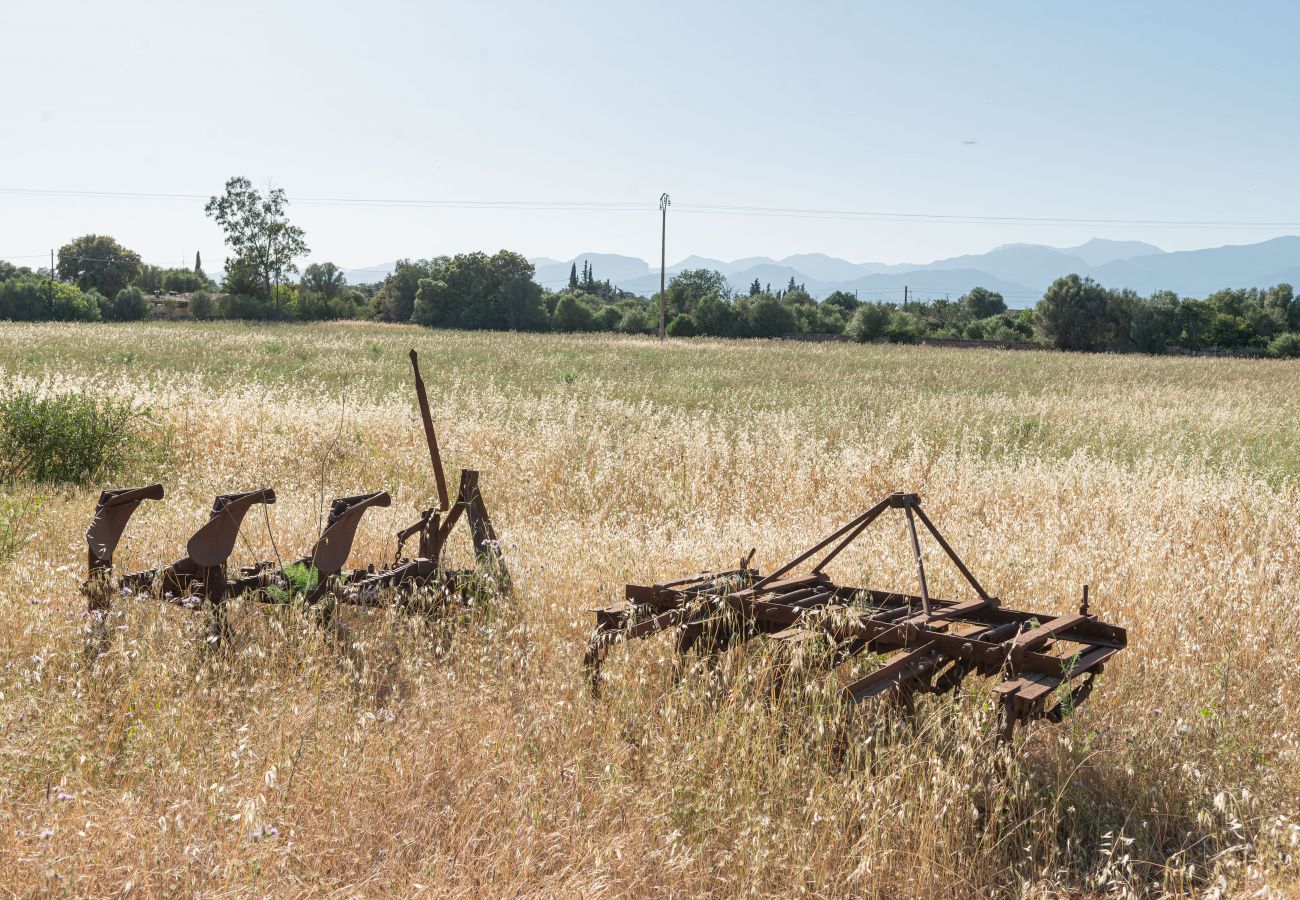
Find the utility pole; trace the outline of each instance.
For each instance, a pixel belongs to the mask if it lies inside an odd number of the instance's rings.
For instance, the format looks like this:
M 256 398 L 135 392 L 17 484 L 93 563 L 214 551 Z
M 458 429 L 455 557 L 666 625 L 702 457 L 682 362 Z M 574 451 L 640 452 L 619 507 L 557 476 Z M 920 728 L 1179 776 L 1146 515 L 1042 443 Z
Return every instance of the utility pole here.
M 660 208 L 662 212 L 661 249 L 661 286 L 659 302 L 659 323 L 658 336 L 661 341 L 665 339 L 665 301 L 666 279 L 666 213 L 671 202 L 668 193 L 662 193 L 660 200 Z

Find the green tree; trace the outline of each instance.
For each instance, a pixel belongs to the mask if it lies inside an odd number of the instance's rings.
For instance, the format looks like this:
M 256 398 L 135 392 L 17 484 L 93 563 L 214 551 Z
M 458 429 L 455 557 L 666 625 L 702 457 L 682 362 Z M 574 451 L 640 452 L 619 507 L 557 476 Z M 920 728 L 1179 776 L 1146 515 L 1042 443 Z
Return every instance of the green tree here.
M 104 315 L 103 318 L 121 322 L 138 321 L 147 318 L 150 313 L 150 305 L 144 294 L 138 287 L 130 286 L 120 290 L 113 298 L 110 305 L 111 315 Z
M 1134 345 L 1140 352 L 1157 354 L 1164 352 L 1165 347 L 1177 343 L 1183 330 L 1182 303 L 1173 291 L 1158 291 L 1148 298 L 1140 299 L 1133 307 L 1130 319 L 1130 336 Z
M 795 316 L 790 307 L 784 304 L 770 293 L 765 293 L 753 298 L 747 309 L 745 324 L 748 333 L 756 337 L 773 337 L 794 332 L 797 326 Z
M 592 330 L 593 316 L 591 309 L 580 299 L 578 295 L 566 292 L 560 298 L 557 304 L 553 318 L 553 326 L 555 330 L 563 332 L 580 332 Z
M 605 305 L 594 315 L 593 324 L 594 330 L 610 332 L 617 330 L 624 314 L 618 307 L 611 305 Z
M 420 280 L 411 319 L 430 327 L 474 329 L 530 330 L 541 328 L 546 320 L 542 311 L 542 290 L 533 280 L 534 268 L 521 254 L 503 250 L 490 257 L 480 251 L 435 261 L 428 278 Z
M 347 280 L 343 272 L 332 262 L 312 263 L 304 269 L 300 282 L 300 289 L 310 291 L 328 301 L 340 298 L 345 293 L 347 286 Z
M 698 332 L 695 320 L 688 314 L 678 314 L 667 326 L 666 331 L 668 336 L 677 337 L 690 337 L 695 336 Z
M 226 242 L 235 254 L 233 260 L 227 259 L 227 269 L 238 264 L 255 277 L 259 297 L 272 299 L 274 286 L 280 282 L 285 274 L 298 271 L 293 261 L 309 252 L 302 229 L 289 223 L 285 211 L 287 199 L 283 188 L 269 189 L 264 197 L 245 177 L 234 177 L 227 181 L 224 195 L 211 197 L 204 210 L 225 230 Z
M 192 317 L 196 320 L 208 320 L 216 317 L 216 308 L 211 294 L 206 291 L 197 291 L 190 297 L 190 310 Z
M 630 307 L 623 311 L 618 327 L 619 331 L 630 334 L 640 334 L 649 332 L 656 326 L 652 325 L 649 315 L 645 309 Z
M 1093 350 L 1102 348 L 1111 336 L 1111 326 L 1108 314 L 1109 293 L 1090 278 L 1082 278 L 1075 273 L 1055 280 L 1037 305 L 1037 321 L 1045 336 L 1060 350 Z
M 846 333 L 860 343 L 874 341 L 884 336 L 889 320 L 889 311 L 887 307 L 877 303 L 864 303 L 856 309 L 846 328 Z
M 1280 358 L 1300 358 L 1300 333 L 1294 332 L 1284 332 L 1273 339 L 1269 345 L 1270 354 Z
M 205 283 L 207 279 L 202 267 L 201 256 L 201 251 L 196 251 L 194 269 L 194 273 L 204 280 Z
M 837 290 L 833 292 L 822 301 L 823 305 L 828 305 L 839 308 L 847 314 L 852 314 L 861 304 L 856 295 L 852 293 L 840 290 Z
M 572 291 L 576 291 L 579 286 L 577 271 L 576 261 L 574 261 L 571 266 L 571 270 L 568 282 L 568 288 Z
M 73 284 L 32 276 L 22 276 L 0 282 L 0 318 L 21 321 L 98 321 L 102 316 L 96 294 L 88 296 Z
M 371 300 L 377 317 L 382 321 L 404 323 L 411 320 L 420 280 L 431 277 L 436 261 L 401 259 L 396 262 L 394 272 L 386 278 Z
M 706 297 L 711 295 L 723 298 L 729 297 L 730 291 L 726 278 L 716 271 L 704 269 L 685 269 L 672 277 L 666 286 L 665 301 L 666 313 L 669 319 L 680 313 L 693 313 L 696 305 Z
M 752 297 L 757 295 L 762 292 L 762 287 L 758 278 L 755 278 L 751 284 L 749 290 L 748 295 Z
M 732 333 L 735 325 L 736 313 L 731 303 L 714 294 L 706 297 L 698 303 L 692 316 L 699 334 L 715 336 L 724 336 Z
M 187 293 L 203 289 L 208 285 L 206 279 L 188 269 L 180 268 L 162 270 L 161 277 L 161 289 L 168 292 Z
M 961 298 L 959 302 L 963 311 L 970 319 L 977 320 L 1004 313 L 1008 310 L 1002 294 L 977 286 Z
M 56 270 L 60 278 L 74 283 L 83 291 L 93 289 L 108 297 L 113 297 L 121 290 L 131 284 L 141 271 L 141 260 L 138 254 L 123 247 L 110 236 L 89 234 L 78 238 L 59 249 Z
M 923 332 L 921 325 L 916 316 L 909 312 L 899 310 L 890 312 L 884 334 L 889 341 L 899 343 L 916 341 Z

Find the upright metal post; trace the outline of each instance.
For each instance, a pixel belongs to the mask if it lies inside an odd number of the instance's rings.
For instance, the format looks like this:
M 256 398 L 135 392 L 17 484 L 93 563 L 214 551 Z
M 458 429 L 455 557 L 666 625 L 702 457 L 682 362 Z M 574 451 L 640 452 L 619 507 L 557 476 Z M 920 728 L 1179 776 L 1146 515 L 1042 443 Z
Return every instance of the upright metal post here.
M 668 193 L 662 193 L 660 200 L 660 207 L 662 214 L 661 245 L 661 285 L 659 301 L 659 319 L 658 336 L 661 341 L 665 338 L 665 301 L 666 279 L 666 215 L 667 209 L 671 202 Z
M 931 615 L 931 607 L 924 567 L 916 528 L 911 503 L 904 504 L 904 509 L 915 559 L 921 595 L 923 613 L 928 617 Z

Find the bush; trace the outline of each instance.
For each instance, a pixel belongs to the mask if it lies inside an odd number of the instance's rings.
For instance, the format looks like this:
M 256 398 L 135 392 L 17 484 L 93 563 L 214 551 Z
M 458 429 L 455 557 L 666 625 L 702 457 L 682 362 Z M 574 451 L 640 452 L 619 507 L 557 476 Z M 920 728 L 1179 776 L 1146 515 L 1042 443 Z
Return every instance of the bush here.
M 889 311 L 884 306 L 874 303 L 864 303 L 855 311 L 846 328 L 846 333 L 859 343 L 863 343 L 876 340 L 884 335 L 889 319 Z
M 140 432 L 138 425 L 144 415 L 130 404 L 75 392 L 42 397 L 35 390 L 12 390 L 0 397 L 0 485 L 22 480 L 35 482 L 83 484 L 114 478 L 161 452 L 161 446 Z
M 210 293 L 203 291 L 197 291 L 191 297 L 189 306 L 192 317 L 196 320 L 207 320 L 215 317 L 216 309 L 214 301 Z
M 745 326 L 749 334 L 755 337 L 774 337 L 796 331 L 797 321 L 791 309 L 769 294 L 763 294 L 755 297 L 746 309 Z
M 645 333 L 652 329 L 646 312 L 636 308 L 629 308 L 623 314 L 618 326 L 619 331 L 631 334 Z
M 593 316 L 592 312 L 588 306 L 572 294 L 565 294 L 558 301 L 553 318 L 553 326 L 556 331 L 567 332 L 582 332 L 592 330 Z
M 128 322 L 142 320 L 148 317 L 150 313 L 150 306 L 144 294 L 139 288 L 133 286 L 121 289 L 113 299 L 109 308 L 103 317 L 107 320 Z
M 622 319 L 622 313 L 619 308 L 611 305 L 606 305 L 595 315 L 594 322 L 596 330 L 603 331 L 616 331 Z
M 74 285 L 42 278 L 24 276 L 0 283 L 0 319 L 10 319 L 18 321 L 99 321 L 100 309 L 97 301 L 83 292 Z
M 915 316 L 909 313 L 901 311 L 895 311 L 889 314 L 888 323 L 884 334 L 891 342 L 902 343 L 916 341 L 922 332 Z
M 1300 332 L 1284 332 L 1273 339 L 1269 346 L 1269 351 L 1273 356 L 1281 358 L 1300 358 Z
M 697 329 L 695 321 L 686 313 L 676 315 L 666 328 L 666 332 L 668 336 L 677 337 L 691 337 L 697 335 Z
M 718 336 L 728 335 L 733 331 L 736 317 L 732 303 L 712 293 L 700 301 L 692 315 L 699 334 Z
M 181 293 L 188 293 L 203 289 L 207 286 L 207 279 L 189 269 L 174 268 L 166 270 L 161 274 L 160 284 L 162 291 Z

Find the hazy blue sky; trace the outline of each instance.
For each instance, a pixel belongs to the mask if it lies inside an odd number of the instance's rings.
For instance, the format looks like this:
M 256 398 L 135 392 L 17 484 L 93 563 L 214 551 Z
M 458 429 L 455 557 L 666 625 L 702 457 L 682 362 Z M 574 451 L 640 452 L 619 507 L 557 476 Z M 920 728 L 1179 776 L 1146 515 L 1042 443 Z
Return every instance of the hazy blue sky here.
M 671 192 L 668 256 L 738 257 L 820 251 L 858 261 L 925 261 L 1018 240 L 1070 245 L 1094 236 L 1144 239 L 1170 249 L 1252 242 L 1300 228 L 970 222 L 969 217 L 1293 223 L 1300 219 L 1300 12 L 1293 3 L 670 3 L 115 2 L 4 1 L 1 10 L 0 188 L 208 195 L 236 173 L 286 188 L 316 258 L 355 267 L 410 256 L 505 247 L 558 258 L 595 250 L 658 258 L 658 194 Z M 212 269 L 224 258 L 220 234 L 203 216 L 201 200 L 0 195 L 0 257 L 40 254 L 85 231 L 111 233 L 154 263 L 180 263 L 200 248 Z M 341 198 L 646 204 L 633 210 L 408 208 L 309 203 L 304 198 Z M 968 221 L 897 221 L 703 213 L 688 204 L 954 215 Z

